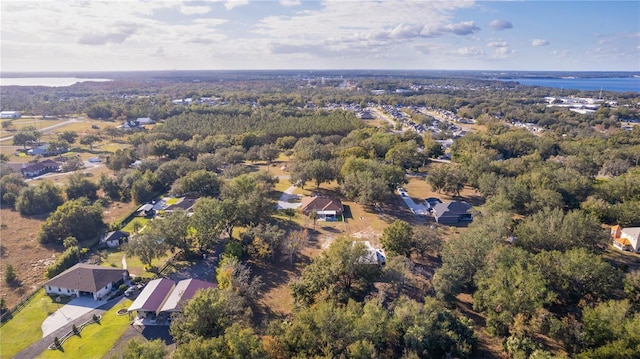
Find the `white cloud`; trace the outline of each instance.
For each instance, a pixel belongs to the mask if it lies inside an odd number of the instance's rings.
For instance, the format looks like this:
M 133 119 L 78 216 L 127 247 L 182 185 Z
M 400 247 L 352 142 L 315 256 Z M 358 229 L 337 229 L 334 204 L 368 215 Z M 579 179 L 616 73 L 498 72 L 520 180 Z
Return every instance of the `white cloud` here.
M 490 28 L 496 31 L 499 31 L 513 28 L 513 27 L 512 23 L 506 20 L 496 19 L 495 19 L 488 24 Z
M 496 48 L 494 55 L 495 58 L 505 59 L 506 58 L 513 57 L 511 56 L 517 53 L 513 50 L 508 47 L 498 47 L 500 48 Z
M 300 0 L 280 0 L 280 3 L 281 5 L 286 7 L 302 5 Z
M 531 46 L 537 47 L 541 46 L 545 46 L 549 45 L 549 42 L 547 40 L 543 39 L 535 39 L 531 41 Z
M 484 50 L 474 47 L 465 47 L 457 49 L 455 52 L 449 54 L 456 55 L 467 57 L 474 57 L 479 56 L 484 54 Z
M 508 45 L 509 44 L 505 41 L 492 41 L 487 44 L 487 47 L 507 47 Z
M 564 58 L 568 57 L 571 53 L 571 51 L 567 50 L 563 50 L 557 51 L 559 50 L 554 50 L 550 52 L 553 55 L 560 58 Z
M 241 6 L 247 5 L 249 4 L 249 0 L 226 0 L 225 2 L 224 0 L 224 5 L 227 10 L 231 10 L 234 8 Z
M 473 21 L 468 21 L 455 24 L 448 24 L 443 27 L 442 30 L 447 32 L 451 32 L 458 35 L 469 35 L 480 31 L 480 28 L 476 26 Z
M 183 14 L 186 15 L 203 15 L 208 13 L 211 11 L 211 7 L 207 6 L 189 6 L 183 5 L 179 7 L 179 11 Z

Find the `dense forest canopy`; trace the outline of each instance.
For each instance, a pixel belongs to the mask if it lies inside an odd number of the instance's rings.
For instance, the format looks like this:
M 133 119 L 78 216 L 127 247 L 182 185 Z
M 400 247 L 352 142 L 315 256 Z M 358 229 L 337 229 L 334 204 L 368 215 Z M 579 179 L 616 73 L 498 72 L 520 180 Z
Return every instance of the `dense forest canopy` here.
M 96 239 L 104 229 L 122 229 L 124 222 L 103 223 L 103 212 L 111 203 L 149 203 L 161 196 L 190 197 L 193 208 L 163 212 L 143 229 L 138 227 L 124 250 L 151 269 L 167 251 L 190 258 L 224 247 L 214 279 L 219 287 L 199 292 L 171 324 L 170 334 L 179 345 L 171 357 L 305 358 L 309 357 L 380 358 L 476 357 L 482 354 L 515 358 L 627 358 L 640 352 L 639 336 L 640 274 L 636 253 L 621 254 L 611 246 L 609 226 L 640 227 L 640 94 L 603 92 L 602 106 L 586 114 L 549 106 L 546 97 L 600 97 L 596 92 L 529 87 L 475 73 L 367 72 L 254 72 L 160 72 L 143 75 L 115 73 L 110 83 L 87 82 L 61 88 L 31 87 L 2 87 L 3 109 L 16 110 L 27 116 L 86 117 L 101 125 L 87 134 L 68 130 L 47 137 L 48 143 L 93 157 L 101 144 L 105 170 L 95 177 L 82 174 L 82 160 L 66 162 L 64 171 L 74 172 L 65 182 L 31 181 L 12 172 L 3 154 L 0 186 L 3 209 L 13 208 L 22 216 L 45 216 L 38 238 L 42 245 L 68 247 L 52 274 L 90 250 L 77 247 Z M 387 255 L 384 267 L 368 260 L 368 248 L 341 228 L 327 234 L 317 227 L 318 211 L 304 214 L 275 206 L 285 187 L 281 180 L 302 191 L 335 195 L 363 213 L 381 218 L 380 235 L 372 239 Z M 464 226 L 447 226 L 398 210 L 400 187 L 420 182 L 437 194 L 472 203 L 473 222 Z M 284 288 L 292 310 L 284 316 L 265 307 L 262 288 L 273 283 L 274 273 L 295 274 Z M 13 146 L 24 151 L 44 134 L 28 125 L 15 130 L 10 120 L 2 129 L 14 132 Z M 302 251 L 318 241 L 321 232 L 333 239 L 309 258 Z M 161 352 L 156 344 L 144 346 L 133 341 L 128 350 Z M 150 118 L 153 127 L 128 130 L 138 118 Z M 377 122 L 358 118 L 375 111 Z M 498 343 L 497 348 L 486 349 L 486 342 Z M 287 172 L 272 173 L 275 166 Z

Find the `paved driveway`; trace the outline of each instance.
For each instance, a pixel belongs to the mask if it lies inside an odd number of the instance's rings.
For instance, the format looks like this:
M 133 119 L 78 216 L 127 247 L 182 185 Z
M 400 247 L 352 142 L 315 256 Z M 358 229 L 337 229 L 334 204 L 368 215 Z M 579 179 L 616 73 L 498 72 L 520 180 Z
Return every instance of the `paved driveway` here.
M 43 333 L 43 337 L 44 337 L 72 322 L 76 319 L 107 303 L 107 300 L 97 301 L 90 297 L 83 296 L 74 299 L 62 306 L 55 312 L 45 319 L 41 326 Z
M 429 214 L 428 208 L 423 204 L 421 203 L 415 203 L 411 197 L 404 191 L 399 191 L 399 193 L 401 197 L 405 203 L 410 209 L 414 215 L 417 215 L 428 216 Z
M 301 202 L 289 202 L 295 200 L 299 200 L 300 196 L 292 193 L 296 188 L 295 186 L 291 186 L 284 191 L 279 198 L 277 208 L 280 209 L 292 208 L 295 209 L 301 206 Z

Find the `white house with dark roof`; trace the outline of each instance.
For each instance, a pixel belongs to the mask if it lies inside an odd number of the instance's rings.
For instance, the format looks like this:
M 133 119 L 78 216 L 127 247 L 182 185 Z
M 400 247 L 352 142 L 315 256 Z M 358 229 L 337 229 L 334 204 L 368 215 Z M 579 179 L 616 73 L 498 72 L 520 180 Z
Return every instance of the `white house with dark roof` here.
M 107 267 L 83 263 L 79 263 L 70 268 L 44 283 L 45 292 L 50 295 L 81 296 L 91 296 L 96 300 L 102 300 L 115 288 L 117 288 L 129 278 L 129 272 L 125 269 Z
M 113 248 L 118 247 L 129 240 L 130 233 L 125 231 L 114 231 L 103 234 L 100 238 L 99 241 L 99 247 L 104 247 Z
M 315 211 L 319 219 L 334 219 L 343 214 L 343 205 L 340 199 L 323 196 L 313 196 L 309 197 L 303 197 L 300 209 L 306 216 L 313 211 Z
M 61 169 L 61 164 L 52 160 L 47 159 L 43 161 L 31 164 L 24 164 L 20 170 L 24 177 L 29 178 L 39 176 L 46 173 L 53 172 L 59 172 Z

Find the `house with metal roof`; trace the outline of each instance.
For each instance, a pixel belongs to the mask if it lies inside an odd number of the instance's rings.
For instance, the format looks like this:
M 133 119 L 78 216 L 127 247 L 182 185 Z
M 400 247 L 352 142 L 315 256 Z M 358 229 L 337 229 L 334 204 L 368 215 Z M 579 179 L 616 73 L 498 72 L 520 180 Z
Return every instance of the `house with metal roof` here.
M 137 316 L 140 318 L 146 318 L 155 319 L 159 313 L 164 303 L 175 286 L 175 281 L 165 278 L 161 278 L 150 281 L 145 287 L 128 309 L 129 312 L 137 311 Z
M 181 312 L 183 307 L 189 299 L 193 298 L 197 291 L 209 288 L 215 288 L 217 284 L 196 279 L 187 279 L 177 282 L 164 278 L 150 281 L 128 309 L 128 312 L 137 312 L 137 320 L 150 324 L 167 324 L 171 314 L 177 312 Z
M 70 268 L 44 283 L 45 292 L 49 295 L 82 296 L 91 296 L 96 300 L 100 300 L 105 299 L 112 290 L 117 288 L 129 278 L 129 272 L 125 269 L 107 267 L 83 263 L 79 263 Z
M 168 313 L 181 312 L 183 307 L 187 301 L 195 296 L 196 292 L 202 289 L 213 288 L 218 286 L 214 283 L 200 280 L 191 278 L 192 279 L 186 279 L 178 282 L 160 310 L 163 313 Z

